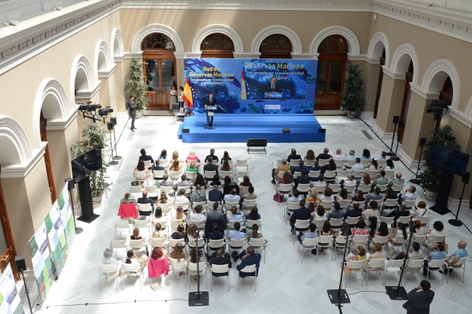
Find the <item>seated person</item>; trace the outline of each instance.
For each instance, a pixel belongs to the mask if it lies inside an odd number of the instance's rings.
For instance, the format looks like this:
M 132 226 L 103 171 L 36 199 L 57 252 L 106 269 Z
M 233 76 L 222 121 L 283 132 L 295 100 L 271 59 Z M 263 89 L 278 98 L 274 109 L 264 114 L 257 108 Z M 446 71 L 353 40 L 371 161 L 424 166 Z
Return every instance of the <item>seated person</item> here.
M 329 153 L 329 148 L 325 148 L 322 153 L 319 154 L 316 159 L 318 160 L 321 159 L 331 159 L 332 157 Z
M 250 200 L 257 199 L 257 195 L 254 192 L 254 186 L 249 186 L 251 187 L 248 187 L 247 193 L 246 193 L 242 196 L 243 200 Z M 254 207 L 252 206 L 245 206 L 246 209 L 251 209 Z
M 247 214 L 246 213 L 245 219 L 248 220 L 260 220 L 261 218 L 260 214 L 258 213 L 258 209 L 259 208 L 255 207 Z
M 193 221 L 202 222 L 206 221 L 206 216 L 201 212 L 203 212 L 203 208 L 201 205 L 197 205 L 190 213 L 190 221 Z
M 288 165 L 287 160 L 288 159 L 282 159 L 282 164 L 277 167 L 272 169 L 272 183 L 274 184 L 282 179 L 281 175 L 278 174 L 281 172 L 286 173 L 284 172 L 290 171 L 290 165 Z
M 445 273 L 447 274 L 449 272 L 453 272 L 453 267 L 458 263 L 461 258 L 465 258 L 468 256 L 468 252 L 466 248 L 467 243 L 465 241 L 461 240 L 462 241 L 459 241 L 457 246 L 458 248 L 455 252 L 448 257 L 446 258 L 446 262 L 449 266 L 449 270 L 446 269 Z
M 238 211 L 236 206 L 232 206 L 230 210 L 231 211 L 227 213 L 227 217 L 228 221 L 242 221 L 243 219 L 242 215 L 238 213 Z
M 296 149 L 292 147 L 290 155 L 286 159 L 289 164 L 291 160 L 300 160 L 301 158 L 301 156 L 296 153 Z
M 189 155 L 186 159 L 186 163 L 192 163 L 190 162 L 200 163 L 200 159 L 195 155 L 195 151 L 191 150 L 189 153 Z
M 167 153 L 166 149 L 163 149 L 158 157 L 158 160 L 167 160 Z
M 215 186 L 215 184 L 218 188 L 221 184 L 220 178 L 218 174 L 215 174 L 213 177 L 212 181 L 209 182 L 209 186 Z
M 374 232 L 374 237 L 377 236 L 383 236 L 388 237 L 389 235 L 388 225 L 387 225 L 385 221 L 381 221 L 383 222 L 380 222 L 379 227 L 375 233 Z
M 139 160 L 146 161 L 151 161 L 151 165 L 152 163 L 153 165 L 154 161 L 151 155 L 147 155 L 146 151 L 144 150 L 146 149 L 141 149 L 140 151 L 141 157 L 140 155 Z
M 309 209 L 305 207 L 305 200 L 301 200 L 299 203 L 300 208 L 294 211 L 290 218 L 291 231 L 292 233 L 295 231 L 294 228 L 295 223 L 297 219 L 300 220 L 310 220 L 311 218 L 311 213 Z
M 160 160 L 156 160 L 154 165 L 152 166 L 152 170 L 154 174 L 154 171 L 165 171 L 165 168 L 162 166 L 160 166 Z
M 152 224 L 154 225 L 158 223 L 167 223 L 167 218 L 163 216 L 162 210 L 161 207 L 158 206 L 155 211 L 154 216 L 152 219 Z
M 207 183 L 205 179 L 202 174 L 197 174 L 193 182 L 193 186 L 200 185 L 203 190 L 206 190 L 206 183 Z
M 237 192 L 236 188 L 232 188 L 234 189 L 231 189 L 230 194 L 226 194 L 224 197 L 224 201 L 226 202 L 233 203 L 240 203 L 238 202 L 242 199 L 241 198 L 237 193 Z
M 215 150 L 216 149 L 212 148 L 210 150 L 210 154 L 206 156 L 205 161 L 205 162 L 212 163 L 214 161 L 218 162 L 219 159 L 218 158 L 215 154 L 214 156 Z M 211 156 L 211 161 L 210 159 Z
M 306 170 L 305 166 L 304 165 L 304 161 L 300 159 L 298 163 L 298 166 L 292 166 L 290 171 L 291 171 L 292 176 L 295 172 L 301 172 L 302 170 Z
M 445 251 L 444 250 L 444 244 L 440 242 L 438 242 L 432 248 L 429 254 L 427 259 L 424 260 L 423 273 L 424 276 L 427 276 L 428 268 L 427 270 L 428 265 L 431 260 L 445 260 L 447 256 Z
M 384 270 L 384 267 L 380 268 L 370 268 L 369 263 L 372 259 L 386 259 L 386 253 L 382 251 L 383 247 L 381 243 L 375 243 L 374 246 L 374 253 L 372 253 L 369 257 L 365 259 L 365 263 L 364 265 L 365 269 L 374 271 L 377 270 Z
M 370 155 L 370 151 L 368 149 L 364 149 L 363 152 L 363 156 L 362 154 L 361 159 L 366 160 L 367 160 L 371 159 Z
M 413 221 L 415 221 L 417 216 L 429 216 L 429 212 L 425 202 L 424 201 L 420 201 L 415 207 L 415 211 L 409 216 L 411 217 Z
M 153 211 L 154 209 L 155 204 L 154 200 L 148 197 L 148 191 L 146 190 L 145 189 L 142 193 L 142 197 L 140 198 L 138 198 L 137 203 L 140 204 L 150 204 Z M 149 215 L 148 213 L 147 215 Z
M 348 217 L 361 217 L 362 213 L 362 210 L 358 202 L 353 202 L 351 205 L 350 209 L 349 209 L 345 212 L 344 219 L 345 219 Z
M 232 160 L 227 151 L 225 151 L 222 158 L 221 157 L 221 162 L 222 164 L 224 160 L 230 161 Z
M 218 223 L 214 223 L 212 227 L 212 231 L 209 232 L 209 235 L 208 239 L 211 240 L 219 240 L 224 239 L 224 232 L 220 230 L 220 227 Z
M 223 192 L 224 195 L 230 194 L 231 191 L 234 187 L 236 190 L 236 194 L 240 195 L 240 190 L 239 185 L 235 182 L 228 176 L 227 175 L 224 179 Z
M 378 205 L 377 201 L 374 200 L 369 202 L 369 207 L 365 210 L 362 213 L 362 215 L 363 219 L 367 219 L 371 217 L 377 217 L 378 215 L 378 211 L 377 209 Z
M 311 217 L 315 220 L 327 220 L 327 213 L 325 211 L 323 206 L 319 205 L 316 209 L 311 215 Z
M 175 202 L 178 203 L 186 203 L 188 207 L 189 205 L 190 207 L 190 200 L 185 196 L 185 192 L 186 193 L 184 189 L 180 189 L 179 192 L 178 196 L 175 197 Z
M 341 208 L 339 202 L 335 201 L 334 203 L 333 210 L 331 210 L 328 216 L 328 221 L 333 218 L 343 218 L 345 213 L 344 212 Z
M 372 187 L 375 187 L 377 185 L 386 185 L 388 184 L 388 180 L 389 179 L 385 178 L 385 171 L 381 170 L 379 173 L 379 177 L 372 182 Z
M 185 214 L 182 206 L 178 206 L 176 209 L 175 220 L 182 220 L 182 221 L 186 219 L 186 215 Z
M 239 272 L 239 277 L 244 278 L 248 276 L 257 276 L 258 271 L 260 266 L 261 254 L 259 253 L 255 253 L 254 248 L 250 247 L 249 247 L 245 250 L 243 250 L 238 256 L 237 251 L 232 252 L 232 256 L 235 263 L 239 258 L 242 262 L 236 267 Z M 256 273 L 241 273 L 241 269 L 242 270 L 249 265 L 256 265 Z
M 159 182 L 159 185 L 160 187 L 165 186 L 173 186 L 174 184 L 172 180 L 168 180 L 169 178 L 168 174 L 166 172 L 163 176 L 162 181 Z
M 300 194 L 297 188 L 295 186 L 292 190 L 292 191 L 291 195 L 287 198 L 286 205 L 289 203 L 295 202 L 298 203 L 303 199 L 300 195 Z M 312 190 L 315 191 L 317 190 Z
M 345 186 L 353 186 L 357 185 L 356 181 L 354 179 L 353 175 L 349 175 L 351 174 L 347 175 L 347 179 L 343 182 L 342 186 L 344 187 Z
M 337 167 L 337 166 L 334 160 L 332 159 L 330 159 L 328 163 L 322 166 L 321 174 L 325 175 L 326 171 L 336 171 Z
M 215 171 L 216 171 L 216 175 L 218 176 L 219 179 L 219 172 L 218 167 L 217 165 L 213 163 L 213 161 L 212 157 L 208 157 L 208 163 L 204 165 L 204 172 Z
M 422 260 L 423 258 L 423 254 L 421 251 L 421 245 L 417 242 L 413 242 L 412 245 L 412 252 L 408 254 L 408 258 L 407 262 L 410 260 Z M 406 258 L 406 253 L 405 251 L 401 251 L 394 259 L 396 260 L 400 260 Z
M 100 263 L 105 264 L 114 264 L 117 266 L 119 266 L 120 263 L 115 259 L 117 258 L 112 257 L 112 253 L 111 249 L 108 248 L 104 250 L 102 262 Z
M 152 235 L 152 238 L 162 238 L 166 237 L 166 232 L 162 230 L 161 224 L 160 223 L 156 223 L 155 225 L 155 229 Z
M 228 235 L 228 239 L 229 241 L 234 240 L 241 240 L 245 239 L 246 236 L 244 232 L 240 231 L 241 225 L 239 222 L 235 222 L 234 224 L 234 228 L 233 230 L 229 230 Z
M 332 235 L 332 231 L 330 222 L 326 220 L 324 223 L 320 233 L 320 236 L 330 236 Z
M 130 193 L 126 193 L 122 199 L 120 200 L 120 204 L 118 212 L 118 217 L 119 215 L 121 219 L 126 219 L 131 218 L 136 219 L 138 216 L 138 212 L 137 207 L 132 198 L 130 198 Z
M 415 193 L 416 191 L 416 187 L 412 186 L 410 186 L 410 187 L 406 189 L 404 194 L 400 195 L 400 201 L 411 200 L 416 200 L 417 196 Z
M 150 175 L 148 170 L 146 166 L 145 168 L 144 162 L 143 160 L 139 160 L 137 166 L 134 168 L 133 173 L 133 178 L 134 176 L 136 180 L 141 181 L 146 181 L 146 179 L 148 179 Z M 137 173 L 144 172 L 144 175 L 140 174 Z
M 324 180 L 324 176 L 325 175 L 321 174 L 318 176 L 318 180 L 314 183 L 314 186 L 326 186 L 326 182 Z
M 373 192 L 369 193 L 365 196 L 365 206 L 367 207 L 371 201 L 378 201 L 382 200 L 383 195 L 382 197 L 381 191 L 379 187 L 375 187 Z M 386 214 L 387 214 L 390 212 L 388 211 Z
M 222 247 L 215 252 L 213 257 L 209 260 L 210 265 L 228 265 L 229 268 L 233 267 L 232 266 L 231 260 L 229 254 L 228 255 Z M 217 277 L 221 276 L 225 276 L 228 274 L 226 273 L 212 273 L 212 275 Z
M 223 160 L 223 162 L 220 168 L 220 171 L 232 171 L 232 168 L 229 162 L 229 160 Z
M 309 238 L 316 238 L 318 237 L 318 233 L 316 231 L 316 226 L 314 223 L 310 223 L 309 227 L 309 231 L 305 232 L 302 236 L 302 234 L 297 235 L 297 237 L 300 243 L 302 243 L 304 239 Z
M 353 236 L 356 235 L 369 235 L 370 231 L 367 227 L 365 222 L 362 218 L 357 224 L 355 228 L 353 230 Z
M 176 159 L 177 160 L 173 160 L 171 166 L 169 167 L 169 171 L 181 171 L 182 169 L 181 164 L 180 166 L 180 161 Z
M 195 186 L 195 190 L 191 193 L 190 197 L 190 201 L 193 203 L 194 202 L 206 202 L 206 193 L 204 190 L 203 192 L 200 184 L 198 184 Z
M 219 190 L 219 189 L 218 185 L 213 185 L 213 190 L 210 190 L 209 193 L 209 198 L 208 196 L 209 201 L 216 202 L 222 203 L 221 202 L 223 199 L 223 192 Z
M 298 188 L 298 184 L 307 184 L 311 183 L 310 177 L 307 174 L 306 168 L 301 170 L 301 175 L 297 176 L 298 177 L 294 179 L 295 187 L 296 188 Z
M 167 204 L 172 205 L 172 203 L 171 199 L 169 199 L 166 193 L 167 192 L 161 192 L 160 197 L 157 202 L 158 206 L 160 204 Z
M 335 197 L 333 194 L 333 190 L 328 186 L 329 187 L 326 187 L 323 193 L 320 197 L 320 200 L 323 201 L 333 201 L 334 203 Z
M 196 162 L 193 161 L 189 163 L 186 169 L 186 172 L 189 172 L 198 174 L 198 170 Z

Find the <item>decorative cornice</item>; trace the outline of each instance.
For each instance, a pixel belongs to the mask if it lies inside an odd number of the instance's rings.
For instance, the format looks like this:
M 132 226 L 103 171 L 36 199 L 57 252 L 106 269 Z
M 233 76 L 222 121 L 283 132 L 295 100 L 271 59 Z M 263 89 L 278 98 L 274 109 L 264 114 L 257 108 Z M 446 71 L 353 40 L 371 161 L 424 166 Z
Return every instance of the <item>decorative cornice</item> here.
M 6 166 L 2 166 L 0 174 L 2 178 L 24 178 L 38 162 L 44 154 L 46 148 L 47 142 L 40 142 L 40 148 L 33 150 L 33 156 L 25 162 L 21 164 L 12 165 Z
M 418 85 L 410 83 L 410 87 L 412 92 L 413 92 L 419 96 L 426 100 L 431 100 L 438 99 L 440 93 L 438 92 L 425 92 L 420 85 Z
M 204 9 L 208 10 L 210 5 L 212 10 L 260 10 L 301 11 L 348 11 L 367 12 L 371 11 L 373 0 L 363 0 L 359 1 L 353 0 L 324 1 L 306 0 L 217 0 L 182 0 L 177 3 L 170 0 L 122 0 L 122 8 L 157 9 Z
M 99 70 L 98 73 L 98 78 L 108 78 L 114 73 L 116 65 L 114 64 L 110 69 L 106 70 Z
M 120 5 L 120 0 L 107 0 L 91 3 L 87 6 L 44 22 L 38 19 L 38 23 L 22 30 L 3 36 L 2 32 L 7 32 L 6 29 L 0 29 L 0 37 L 3 37 L 0 46 L 0 75 L 11 69 L 21 63 L 44 51 L 52 46 L 78 32 L 118 10 Z M 26 20 L 19 23 L 25 23 L 29 20 Z M 32 23 L 35 18 L 31 19 Z
M 390 69 L 385 66 L 382 66 L 383 70 L 383 73 L 389 77 L 393 79 L 400 80 L 406 79 L 405 78 L 406 74 L 404 73 L 398 72 L 394 72 L 390 70 Z
M 70 112 L 70 114 L 68 118 L 64 120 L 48 120 L 47 123 L 46 130 L 49 131 L 64 130 L 73 122 L 76 117 L 78 113 L 78 107 L 80 106 L 76 106 L 76 108 Z
M 472 21 L 470 13 L 452 10 L 444 8 L 432 7 L 425 3 L 421 4 L 402 1 L 380 0 L 373 0 L 373 12 L 391 18 L 426 29 L 469 42 L 472 42 Z
M 98 91 L 100 87 L 101 81 L 98 81 L 94 88 L 90 90 L 78 90 L 76 93 L 75 99 L 78 100 L 88 100 L 92 98 Z
M 472 119 L 471 119 L 468 117 L 462 112 L 457 109 L 450 107 L 449 108 L 448 112 L 450 116 L 459 122 L 460 122 L 469 128 L 472 128 Z

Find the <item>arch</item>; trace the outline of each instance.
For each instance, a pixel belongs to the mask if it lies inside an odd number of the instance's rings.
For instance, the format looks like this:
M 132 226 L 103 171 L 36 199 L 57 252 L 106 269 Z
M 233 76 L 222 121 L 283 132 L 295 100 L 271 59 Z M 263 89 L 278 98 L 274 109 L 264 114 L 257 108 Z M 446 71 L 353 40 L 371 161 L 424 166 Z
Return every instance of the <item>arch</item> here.
M 141 44 L 144 38 L 148 35 L 152 33 L 160 33 L 164 34 L 170 38 L 174 42 L 175 53 L 181 54 L 182 56 L 185 54 L 184 47 L 182 40 L 176 31 L 170 27 L 162 24 L 151 24 L 141 28 L 134 36 L 132 41 L 131 48 L 131 53 L 142 53 Z
M 39 147 L 40 140 L 40 116 L 42 111 L 45 119 L 50 120 L 66 120 L 68 119 L 73 108 L 70 108 L 66 93 L 61 84 L 57 80 L 50 78 L 46 78 L 41 83 L 38 88 L 35 98 L 33 110 L 33 120 L 32 122 L 34 134 L 37 134 L 35 141 L 35 147 Z
M 91 66 L 88 60 L 85 56 L 81 55 L 77 55 L 73 62 L 70 79 L 71 89 L 70 91 L 71 99 L 75 99 L 75 94 L 76 86 L 78 87 L 77 90 L 82 90 L 89 91 L 95 88 L 98 77 L 95 76 Z
M 404 43 L 399 46 L 396 50 L 392 57 L 392 60 L 390 66 L 390 70 L 395 73 L 407 73 L 410 61 L 410 59 L 413 63 L 413 77 L 412 84 L 418 85 L 419 67 L 418 56 L 415 49 L 412 45 L 408 43 Z
M 209 35 L 215 33 L 221 33 L 229 37 L 233 41 L 234 47 L 234 54 L 240 54 L 244 52 L 242 39 L 236 31 L 228 26 L 221 24 L 213 24 L 207 26 L 199 31 L 195 36 L 192 45 L 192 53 L 201 53 L 200 47 L 204 39 Z
M 302 54 L 302 44 L 300 39 L 297 33 L 290 28 L 286 26 L 280 25 L 274 25 L 265 28 L 258 33 L 255 37 L 252 43 L 251 48 L 251 54 L 260 54 L 259 49 L 261 44 L 265 38 L 271 35 L 276 34 L 281 34 L 286 36 L 290 41 L 292 45 L 292 49 L 291 54 Z
M 367 56 L 368 60 L 377 61 L 381 58 L 383 49 L 385 49 L 385 64 L 389 64 L 389 43 L 386 35 L 382 32 L 376 32 L 372 37 L 369 43 L 368 51 L 367 52 Z
M 115 58 L 119 58 L 121 59 L 124 55 L 124 45 L 121 31 L 117 28 L 113 28 L 111 40 L 113 57 Z
M 0 154 L 0 164 L 4 166 L 22 164 L 32 159 L 32 151 L 26 135 L 18 122 L 12 118 L 6 116 L 0 115 L 0 147 L 2 147 Z
M 458 109 L 460 97 L 460 82 L 459 75 L 456 68 L 452 62 L 446 59 L 440 59 L 436 60 L 430 64 L 424 74 L 421 86 L 422 90 L 427 93 L 436 93 L 441 91 L 443 87 L 445 81 L 448 75 L 450 77 L 453 87 L 454 91 L 454 95 L 452 103 L 450 104 L 451 108 Z
M 468 101 L 466 106 L 465 113 L 466 117 L 467 117 L 472 120 L 472 96 L 471 96 Z
M 341 26 L 331 26 L 324 29 L 316 35 L 311 44 L 310 43 L 309 54 L 316 56 L 318 56 L 318 49 L 322 41 L 326 38 L 332 35 L 341 35 L 347 40 L 348 44 L 348 51 L 349 55 L 356 56 L 360 55 L 360 46 L 359 41 L 355 34 L 349 29 L 345 27 Z
M 96 66 L 95 68 L 97 72 L 97 77 L 99 72 L 108 71 L 112 68 L 112 61 L 111 57 L 112 57 L 110 52 L 108 46 L 105 41 L 101 40 L 99 40 L 96 45 L 95 54 L 95 58 L 94 63 Z

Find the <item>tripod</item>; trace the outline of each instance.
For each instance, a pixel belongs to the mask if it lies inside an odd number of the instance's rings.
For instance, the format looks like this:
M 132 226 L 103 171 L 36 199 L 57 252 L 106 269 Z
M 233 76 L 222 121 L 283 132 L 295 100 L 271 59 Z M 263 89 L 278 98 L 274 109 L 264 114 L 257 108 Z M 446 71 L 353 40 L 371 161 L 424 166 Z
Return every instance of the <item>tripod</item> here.
M 415 178 L 410 180 L 411 183 L 418 184 L 418 185 L 422 183 L 421 182 L 418 178 L 418 174 L 421 167 L 421 160 L 423 152 L 424 147 L 427 139 L 424 137 L 423 136 L 420 140 L 419 146 L 421 147 L 420 152 L 420 157 L 419 155 L 417 170 L 415 174 Z
M 406 251 L 406 255 L 403 261 L 403 263 L 400 275 L 399 281 L 397 286 L 386 286 L 386 292 L 392 301 L 393 300 L 407 300 L 407 293 L 404 287 L 401 286 L 401 282 L 402 280 L 403 274 L 406 268 L 406 262 L 408 258 L 409 251 L 413 236 L 413 232 L 414 234 L 416 232 L 415 227 L 413 223 L 410 223 L 410 236 L 407 247 Z
M 109 130 L 110 134 L 110 138 L 111 152 L 111 158 L 114 159 L 107 164 L 112 165 L 117 165 L 119 162 L 115 160 L 115 157 L 113 155 L 114 148 L 116 151 L 116 145 L 115 148 L 113 147 L 112 134 L 113 127 L 112 125 L 112 130 Z
M 327 290 L 328 295 L 330 299 L 331 303 L 337 305 L 338 309 L 339 309 L 339 313 L 342 313 L 341 306 L 342 308 L 342 304 L 350 303 L 350 300 L 346 290 L 345 289 L 341 289 L 342 287 L 343 276 L 344 270 L 344 265 L 346 261 L 346 254 L 350 236 L 351 234 L 351 229 L 347 227 L 346 235 L 346 239 L 343 256 L 343 260 L 341 270 L 339 285 L 338 289 L 335 289 Z
M 451 225 L 459 227 L 460 226 L 463 224 L 458 218 L 459 213 L 466 185 L 467 185 L 470 177 L 470 173 L 469 172 L 465 172 L 462 178 L 463 186 L 457 212 L 457 214 L 455 215 L 455 219 L 451 219 L 447 221 L 451 224 Z
M 70 201 L 72 209 L 72 212 L 74 220 L 74 226 L 76 234 L 79 234 L 83 232 L 83 230 L 81 227 L 77 227 L 76 222 L 75 211 L 73 203 L 72 190 L 74 189 L 75 183 L 74 179 L 70 178 L 68 178 L 67 177 L 66 182 L 68 182 L 68 189 L 70 197 Z
M 399 161 L 400 159 L 397 155 L 399 142 L 398 137 L 397 135 L 397 141 L 395 153 L 394 153 L 390 159 L 393 161 Z M 405 124 L 405 120 L 401 119 L 400 118 L 398 125 L 398 131 L 400 132 L 403 128 Z M 393 144 L 393 137 L 392 139 L 392 146 Z M 393 146 L 392 147 L 393 149 Z
M 393 145 L 395 137 L 397 125 L 399 123 L 400 117 L 397 115 L 393 117 L 394 130 L 392 136 L 392 140 L 389 150 L 390 148 L 390 152 L 385 155 L 389 156 L 395 156 L 395 154 L 393 152 Z

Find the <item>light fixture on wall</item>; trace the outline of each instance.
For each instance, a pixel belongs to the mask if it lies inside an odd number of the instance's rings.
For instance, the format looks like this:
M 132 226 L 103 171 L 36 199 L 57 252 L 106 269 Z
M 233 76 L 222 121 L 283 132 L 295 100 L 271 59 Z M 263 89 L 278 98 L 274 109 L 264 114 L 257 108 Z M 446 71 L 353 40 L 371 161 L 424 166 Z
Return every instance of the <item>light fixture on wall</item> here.
M 374 14 L 373 16 L 373 20 L 376 21 L 378 16 L 376 15 L 378 14 Z

